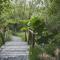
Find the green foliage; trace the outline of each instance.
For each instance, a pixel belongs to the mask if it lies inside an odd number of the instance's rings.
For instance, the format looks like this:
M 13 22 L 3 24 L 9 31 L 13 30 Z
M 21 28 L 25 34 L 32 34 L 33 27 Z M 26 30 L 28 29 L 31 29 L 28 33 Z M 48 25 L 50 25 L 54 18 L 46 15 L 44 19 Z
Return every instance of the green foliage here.
M 6 21 L 7 24 L 12 23 L 13 24 L 17 23 L 22 24 L 26 24 L 26 26 L 29 21 L 30 20 L 24 20 L 14 19 L 10 19 Z
M 44 20 L 38 17 L 33 17 L 32 19 L 31 17 L 30 23 L 32 30 L 38 33 L 39 35 L 44 29 L 45 25 Z
M 54 52 L 56 48 L 60 48 L 60 43 L 59 45 L 60 41 L 60 37 L 59 39 L 60 33 L 60 20 L 59 22 L 60 18 L 60 7 L 59 9 L 60 5 L 60 0 L 45 0 L 45 5 L 48 5 L 45 7 L 45 11 L 44 15 L 45 13 L 45 18 L 46 22 L 45 22 L 47 30 L 49 31 L 48 34 L 47 39 L 48 37 L 47 41 L 49 38 L 49 42 L 45 48 L 46 48 L 46 52 L 49 54 L 54 56 L 55 53 Z M 42 12 L 42 14 L 43 14 L 43 13 Z M 49 33 L 50 33 L 50 34 L 49 35 Z
M 54 42 L 59 49 L 60 47 L 60 33 L 58 33 L 58 34 L 54 36 L 53 44 Z
M 48 2 L 49 4 L 47 8 L 46 6 L 46 12 L 47 14 L 46 15 L 47 23 L 46 23 L 48 27 L 49 30 L 54 30 L 56 29 L 58 32 L 60 29 L 59 30 L 60 26 L 60 20 L 59 22 L 60 18 L 60 7 L 59 9 L 60 5 L 60 1 L 58 0 L 52 0 L 52 2 Z M 48 0 L 48 1 L 49 1 L 50 0 Z M 49 28 L 50 28 L 51 29 L 49 29 Z
M 27 25 L 29 21 L 30 20 L 19 20 L 19 23 Z
M 27 31 L 28 29 L 28 27 L 25 27 L 21 28 L 21 31 Z
M 3 26 L 5 27 L 5 23 L 8 18 L 9 18 L 9 14 L 11 10 L 11 7 L 10 0 L 0 0 L 0 27 Z
M 9 27 L 14 28 L 11 30 L 15 31 L 18 30 L 16 31 L 20 30 L 27 31 L 29 29 L 33 30 L 35 34 L 36 32 L 37 34 L 35 39 L 36 41 L 36 43 L 41 45 L 43 42 L 45 46 L 46 44 L 46 47 L 44 46 L 46 50 L 47 53 L 51 55 L 54 55 L 54 51 L 56 47 L 59 47 L 60 49 L 60 0 L 44 0 L 44 3 L 43 0 L 33 0 L 28 2 L 28 4 L 26 4 L 26 0 L 20 0 L 19 4 L 18 1 L 18 0 L 15 1 L 13 5 L 13 2 L 11 5 L 10 0 L 0 0 L 0 27 L 1 29 L 2 27 L 3 31 L 6 26 Z M 33 50 L 32 51 L 33 53 L 32 54 L 36 56 L 34 57 L 34 56 L 31 57 L 34 59 L 32 59 L 30 60 L 39 60 L 35 58 L 37 56 L 37 55 L 34 54 L 36 54 L 40 52 L 36 50 L 39 48 L 37 48 L 33 49 L 32 47 Z M 0 47 L 3 42 L 2 41 L 2 40 L 1 35 L 0 38 Z M 9 32 L 8 33 L 7 31 L 7 35 L 9 39 Z M 3 35 L 6 33 L 6 30 L 5 32 L 1 31 L 4 33 Z M 42 6 L 37 6 L 40 4 Z M 26 19 L 31 19 L 29 20 L 24 20 Z M 33 17 L 33 16 L 37 16 L 38 17 Z M 25 34 L 21 34 L 22 36 Z M 2 38 L 3 37 L 5 36 L 2 36 Z
M 43 44 L 49 43 L 48 39 L 48 35 L 49 35 L 46 27 L 45 24 L 44 20 L 38 17 L 33 17 L 32 19 L 31 17 L 30 24 L 30 29 L 32 29 L 36 34 L 37 32 L 36 38 L 36 42 L 39 44 L 45 43 Z
M 52 56 L 55 56 L 56 45 L 53 43 L 51 43 L 47 45 L 46 44 L 45 49 L 46 53 Z
M 29 60 L 40 60 L 39 57 L 40 59 L 39 54 L 41 53 L 41 49 L 36 46 L 35 48 L 30 47 L 30 55 Z
M 60 38 L 57 36 L 60 36 L 58 33 L 57 28 L 56 30 L 54 26 L 50 31 L 50 27 L 47 27 L 44 20 L 38 17 L 34 17 L 32 18 L 31 18 L 29 22 L 30 28 L 31 29 L 36 33 L 37 33 L 36 38 L 36 43 L 40 45 L 43 43 L 44 43 L 44 49 L 46 52 L 48 54 L 52 56 L 55 56 L 54 50 L 55 51 L 57 47 L 58 45 L 59 47 L 60 43 L 59 45 L 60 41 Z M 51 23 L 54 25 L 56 23 Z M 54 18 L 53 16 L 52 18 Z M 49 18 L 49 17 L 48 16 L 48 18 Z M 59 42 L 59 43 L 58 44 L 58 42 Z
M 60 18 L 60 7 L 59 9 L 60 5 L 60 0 L 51 0 L 53 1 L 49 0 L 47 1 L 50 1 L 46 3 L 49 4 L 47 8 L 46 6 L 46 13 L 47 13 L 46 17 L 47 21 L 46 19 L 46 24 L 47 28 L 52 34 L 53 39 L 51 39 L 52 43 L 55 43 L 57 47 L 59 47 L 60 37 L 59 39 L 60 33 L 60 20 L 59 22 Z
M 0 45 L 4 44 L 5 42 L 5 35 L 6 29 L 5 29 L 7 25 L 6 21 L 9 17 L 9 16 L 11 9 L 10 0 L 0 0 L 0 39 L 1 37 L 0 42 L 1 42 Z

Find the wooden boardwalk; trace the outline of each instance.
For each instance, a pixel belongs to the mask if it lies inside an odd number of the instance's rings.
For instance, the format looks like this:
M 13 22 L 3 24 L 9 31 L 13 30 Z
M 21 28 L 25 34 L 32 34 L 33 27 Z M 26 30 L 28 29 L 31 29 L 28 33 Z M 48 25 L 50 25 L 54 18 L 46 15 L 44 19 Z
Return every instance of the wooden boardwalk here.
M 0 49 L 0 60 L 29 60 L 28 55 L 29 57 L 29 49 L 28 51 L 29 47 L 27 43 L 28 42 L 25 42 L 21 41 L 21 38 L 14 36 L 13 36 L 11 41 L 6 42 L 5 45 L 3 45 Z

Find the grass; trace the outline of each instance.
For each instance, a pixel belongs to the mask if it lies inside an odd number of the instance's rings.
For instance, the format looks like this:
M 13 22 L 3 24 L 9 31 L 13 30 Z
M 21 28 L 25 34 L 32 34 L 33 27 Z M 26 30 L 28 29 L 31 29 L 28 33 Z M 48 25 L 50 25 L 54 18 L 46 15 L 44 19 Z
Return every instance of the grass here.
M 39 49 L 36 45 L 34 48 L 30 47 L 30 55 L 29 59 L 32 60 L 41 60 L 39 59 L 39 55 L 41 52 L 40 47 Z

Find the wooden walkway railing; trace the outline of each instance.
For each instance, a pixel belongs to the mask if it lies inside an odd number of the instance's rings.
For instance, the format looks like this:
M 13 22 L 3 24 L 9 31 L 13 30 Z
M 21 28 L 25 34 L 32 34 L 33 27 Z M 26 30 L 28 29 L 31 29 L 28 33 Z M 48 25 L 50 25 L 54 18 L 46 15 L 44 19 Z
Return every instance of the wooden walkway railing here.
M 47 55 L 45 53 L 44 56 L 40 56 L 40 58 L 41 60 L 60 60 L 60 48 L 59 51 L 58 50 L 55 52 L 56 55 L 53 57 L 48 55 L 48 54 Z M 35 45 L 35 37 L 36 37 L 36 33 L 34 33 L 32 30 L 28 30 L 28 43 L 29 45 L 32 45 L 33 49 Z M 44 58 L 42 59 L 42 58 Z M 56 53 L 57 53 L 57 54 Z
M 35 34 L 32 30 L 28 30 L 28 43 L 30 46 L 31 44 L 33 48 L 35 44 Z

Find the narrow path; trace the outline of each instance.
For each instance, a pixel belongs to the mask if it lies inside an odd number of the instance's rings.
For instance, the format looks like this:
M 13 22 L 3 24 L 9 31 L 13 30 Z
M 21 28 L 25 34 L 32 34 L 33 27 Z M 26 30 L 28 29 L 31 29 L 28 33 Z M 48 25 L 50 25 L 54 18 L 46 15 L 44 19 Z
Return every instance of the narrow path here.
M 0 49 L 0 60 L 29 60 L 28 57 L 29 53 L 28 48 L 29 50 L 29 47 L 27 43 L 28 42 L 25 42 L 21 41 L 21 38 L 14 36 L 13 36 L 11 41 L 6 42 L 5 45 L 3 45 Z

